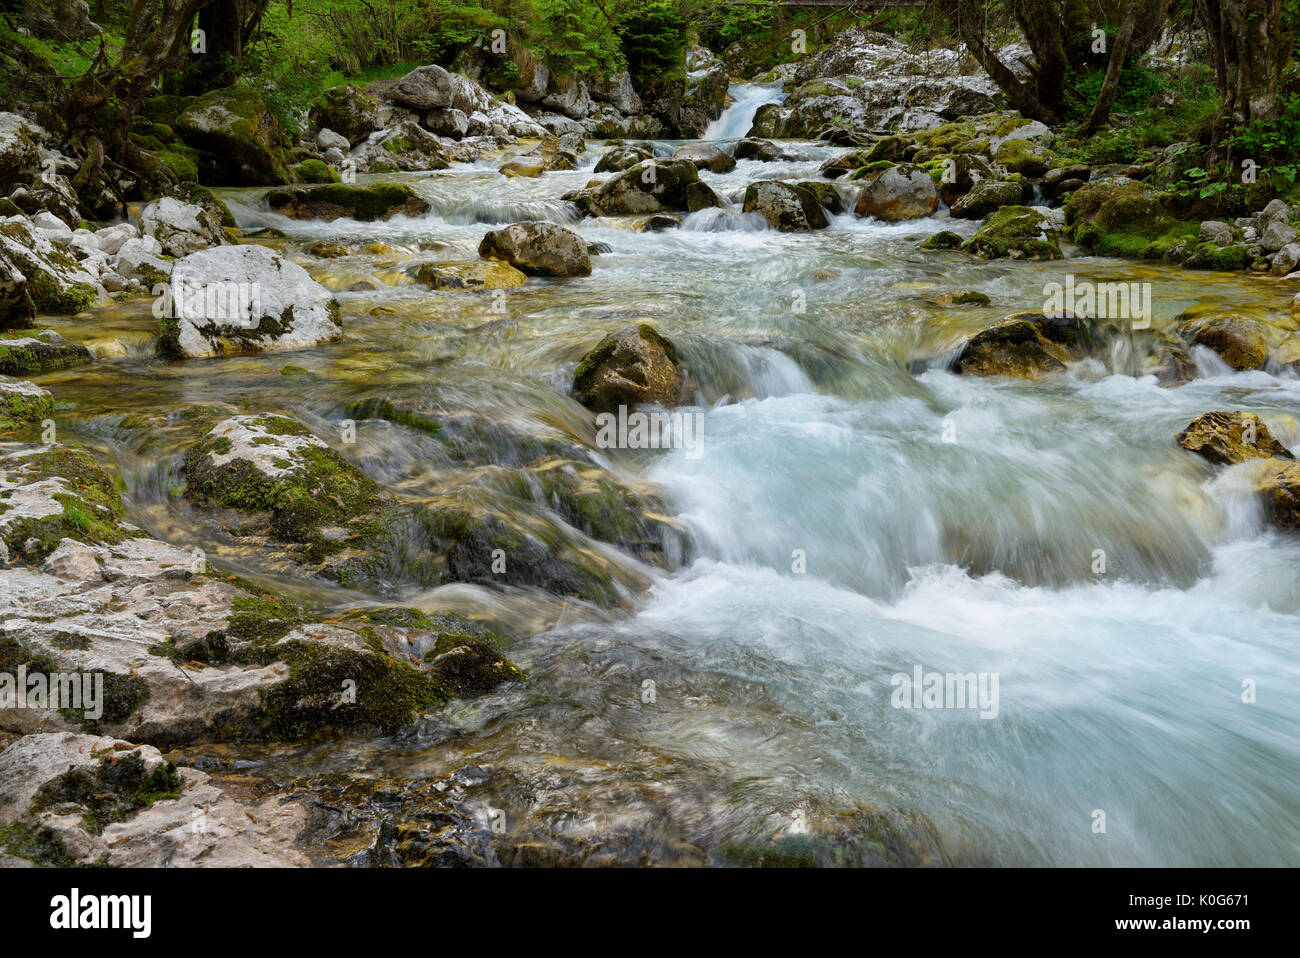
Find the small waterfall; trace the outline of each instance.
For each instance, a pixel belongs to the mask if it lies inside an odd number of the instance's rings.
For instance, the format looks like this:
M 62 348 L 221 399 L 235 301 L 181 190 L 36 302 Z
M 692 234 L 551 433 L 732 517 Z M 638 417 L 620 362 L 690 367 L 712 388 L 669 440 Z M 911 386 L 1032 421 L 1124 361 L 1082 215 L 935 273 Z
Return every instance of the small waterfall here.
M 711 141 L 742 138 L 748 134 L 758 110 L 763 104 L 781 102 L 786 96 L 779 86 L 762 84 L 742 84 L 731 87 L 729 91 L 733 102 L 721 115 L 708 126 L 701 139 Z

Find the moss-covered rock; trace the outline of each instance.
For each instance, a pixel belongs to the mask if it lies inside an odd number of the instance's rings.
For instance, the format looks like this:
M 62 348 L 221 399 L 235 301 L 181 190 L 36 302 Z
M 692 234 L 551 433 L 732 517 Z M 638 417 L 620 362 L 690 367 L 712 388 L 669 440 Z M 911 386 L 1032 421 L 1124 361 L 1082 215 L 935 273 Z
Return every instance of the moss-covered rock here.
M 291 167 L 291 171 L 295 182 L 309 184 L 328 184 L 341 182 L 340 174 L 332 167 L 318 159 L 309 158 Z
M 747 213 L 753 212 L 761 214 L 773 228 L 786 232 L 805 232 L 825 228 L 829 223 L 826 213 L 816 193 L 807 187 L 775 181 L 760 181 L 749 184 L 744 195 L 743 211 Z
M 13 330 L 0 336 L 0 374 L 12 376 L 26 376 L 90 362 L 93 358 L 88 348 L 80 344 L 69 343 L 42 330 L 33 329 L 29 330 Z
M 963 244 L 963 238 L 955 232 L 945 230 L 933 234 L 920 244 L 920 249 L 931 250 L 946 250 L 957 249 Z
M 1021 176 L 1014 175 L 1002 180 L 985 179 L 975 184 L 969 191 L 952 203 L 951 215 L 958 218 L 981 219 L 1004 207 L 1022 204 L 1032 198 L 1032 185 Z
M 171 123 L 177 134 L 191 147 L 200 151 L 199 164 L 201 178 L 211 182 L 236 185 L 271 185 L 290 182 L 291 178 L 284 151 L 284 137 L 273 114 L 259 93 L 248 85 L 238 85 L 212 91 L 189 101 Z
M 271 209 L 275 212 L 298 219 L 317 219 L 332 220 L 343 217 L 364 221 L 387 219 L 397 215 L 418 215 L 429 210 L 429 205 L 406 184 L 374 183 L 363 187 L 341 184 L 335 184 L 270 191 L 266 198 Z
M 676 346 L 647 323 L 628 326 L 608 335 L 581 359 L 574 376 L 573 395 L 580 403 L 598 412 L 616 411 L 618 407 L 650 402 L 670 407 L 681 404 L 684 381 Z
M 986 376 L 1006 376 L 1018 378 L 1035 378 L 1043 374 L 1064 371 L 1072 353 L 1059 335 L 1054 339 L 1051 334 L 1054 325 L 1041 316 L 1030 315 L 1015 317 L 975 334 L 962 347 L 953 361 L 952 369 L 959 374 Z
M 974 235 L 962 244 L 961 250 L 985 258 L 1001 258 L 1039 260 L 1063 259 L 1054 226 L 1039 213 L 1027 207 L 1009 206 L 995 212 Z
M 31 562 L 41 562 L 65 539 L 91 544 L 111 544 L 121 542 L 127 535 L 120 525 L 122 510 L 121 496 L 111 476 L 85 451 L 61 447 L 47 448 L 36 447 L 23 450 L 6 458 L 0 484 L 0 536 L 9 554 L 22 556 Z
M 1049 151 L 1024 139 L 1012 139 L 1004 141 L 998 148 L 994 159 L 1010 172 L 1034 178 L 1043 176 L 1051 166 L 1053 158 Z
M 308 115 L 309 123 L 317 129 L 327 128 L 345 137 L 354 145 L 379 128 L 378 117 L 379 102 L 355 84 L 341 84 L 325 91 L 312 106 Z
M 0 434 L 11 432 L 41 422 L 54 414 L 54 401 L 49 392 L 32 383 L 0 377 Z

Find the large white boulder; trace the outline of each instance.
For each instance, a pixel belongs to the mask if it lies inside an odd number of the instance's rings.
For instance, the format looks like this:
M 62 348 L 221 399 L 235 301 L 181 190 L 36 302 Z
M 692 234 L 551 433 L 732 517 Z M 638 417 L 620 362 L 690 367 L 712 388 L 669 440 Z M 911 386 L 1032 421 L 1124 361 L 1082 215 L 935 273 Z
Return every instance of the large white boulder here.
M 341 339 L 342 329 L 338 303 L 327 289 L 315 282 L 303 268 L 266 247 L 255 245 L 215 247 L 188 255 L 174 265 L 170 287 L 171 301 L 162 322 L 159 352 L 172 357 L 207 357 L 241 353 L 302 348 Z

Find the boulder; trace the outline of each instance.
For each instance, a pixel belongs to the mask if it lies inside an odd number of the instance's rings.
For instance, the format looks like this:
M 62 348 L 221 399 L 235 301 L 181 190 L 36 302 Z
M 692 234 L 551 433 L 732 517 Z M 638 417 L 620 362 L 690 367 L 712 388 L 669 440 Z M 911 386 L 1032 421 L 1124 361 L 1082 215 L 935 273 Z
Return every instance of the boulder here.
M 994 157 L 995 161 L 1000 164 L 1009 172 L 1016 173 L 1033 178 L 1042 177 L 1051 166 L 1052 155 L 1047 151 L 1036 147 L 1025 139 L 1007 139 L 998 147 Z
M 338 146 L 345 154 L 350 146 L 357 144 L 379 128 L 378 117 L 379 103 L 355 84 L 343 84 L 326 90 L 311 107 L 308 119 L 312 126 L 330 131 L 346 140 L 348 145 Z
M 19 115 L 8 112 L 0 112 L 0 187 L 19 182 L 25 182 L 40 170 L 39 148 L 43 137 L 41 129 Z
M 962 346 L 952 363 L 953 371 L 965 375 L 1035 378 L 1046 373 L 1063 372 L 1072 356 L 1070 346 L 1079 339 L 1072 327 L 1073 320 L 1064 314 L 1019 314 L 972 336 Z
M 688 138 L 703 136 L 711 122 L 719 117 L 725 109 L 730 80 L 725 65 L 717 64 L 698 73 L 688 75 L 682 102 L 677 111 L 677 130 L 679 135 Z
M 352 147 L 348 138 L 328 128 L 321 128 L 317 134 L 315 139 L 317 147 L 323 152 L 333 148 L 345 153 Z
M 40 423 L 54 415 L 54 403 L 50 392 L 30 382 L 0 376 L 0 434 Z
M 1009 206 L 996 211 L 974 235 L 961 245 L 963 251 L 986 259 L 999 258 L 1038 260 L 1052 260 L 1064 258 L 1057 241 L 1059 233 L 1054 223 L 1037 210 L 1021 206 Z
M 1300 463 L 1277 458 L 1252 460 L 1241 467 L 1247 479 L 1258 492 L 1263 507 L 1265 519 L 1271 524 L 1285 530 L 1300 531 Z
M 177 262 L 171 276 L 171 307 L 162 320 L 158 351 L 170 358 L 192 358 L 307 347 L 340 339 L 342 331 L 339 306 L 328 290 L 316 283 L 303 268 L 262 245 L 215 247 L 191 254 Z
M 1207 315 L 1184 313 L 1175 319 L 1175 328 L 1190 344 L 1208 347 L 1218 354 L 1227 364 L 1238 370 L 1251 370 L 1261 368 L 1269 355 L 1269 331 L 1263 323 L 1245 316 L 1228 313 L 1214 313 Z
M 1175 437 L 1178 444 L 1215 464 L 1235 464 L 1258 458 L 1295 458 L 1286 448 L 1273 437 L 1262 419 L 1255 414 L 1239 412 L 1210 412 L 1198 417 Z
M 1203 221 L 1200 225 L 1198 238 L 1200 243 L 1213 243 L 1220 247 L 1227 247 L 1234 242 L 1234 230 L 1230 224 L 1220 221 Z
M 0 375 L 15 376 L 29 376 L 90 362 L 93 358 L 87 346 L 67 342 L 49 330 L 42 330 L 33 335 L 25 332 L 13 333 L 0 333 Z
M 648 146 L 640 144 L 626 144 L 619 146 L 614 146 L 605 152 L 595 166 L 594 173 L 621 172 L 653 156 L 653 152 Z
M 1297 238 L 1297 231 L 1284 220 L 1271 220 L 1263 230 L 1259 240 L 1259 245 L 1267 252 L 1275 252 L 1290 244 L 1294 243 Z
M 638 163 L 612 178 L 597 188 L 586 204 L 588 213 L 607 216 L 641 214 L 670 211 L 681 211 L 687 209 L 687 189 L 690 184 L 700 182 L 695 164 L 687 160 L 654 158 Z
M 591 263 L 586 244 L 578 234 L 554 224 L 542 222 L 522 222 L 486 233 L 479 246 L 479 256 L 506 261 L 525 274 L 551 276 L 585 276 L 591 274 Z
M 632 406 L 639 403 L 653 403 L 667 407 L 679 405 L 683 399 L 684 377 L 675 346 L 648 324 L 628 326 L 606 336 L 582 358 L 575 373 L 573 393 L 578 402 L 597 412 L 616 412 L 620 406 Z
M 981 219 L 1006 206 L 1018 205 L 1026 201 L 1033 192 L 1029 182 L 1019 177 L 1006 180 L 996 180 L 988 179 L 978 182 L 965 194 L 952 203 L 950 210 L 951 215 L 956 218 Z
M 733 153 L 736 160 L 747 159 L 766 162 L 791 159 L 792 155 L 788 153 L 770 140 L 756 137 L 747 137 L 738 141 L 735 145 Z
M 415 216 L 428 211 L 430 205 L 405 184 L 372 183 L 364 187 L 340 184 L 273 190 L 267 194 L 268 204 L 274 212 L 297 219 L 321 219 L 329 221 L 345 217 L 365 222 L 388 219 L 398 215 Z
M 743 213 L 757 212 L 762 215 L 773 228 L 786 232 L 807 232 L 829 226 L 829 220 L 816 194 L 806 186 L 789 184 L 777 181 L 760 181 L 750 184 L 746 189 L 743 206 Z
M 467 135 L 470 127 L 469 117 L 462 111 L 454 108 L 447 107 L 427 111 L 424 116 L 424 124 L 434 134 L 460 140 Z
M 886 221 L 898 221 L 930 216 L 938 208 L 938 193 L 928 172 L 916 166 L 901 164 L 880 172 L 874 180 L 861 190 L 854 212 L 860 216 L 873 216 Z
M 540 100 L 541 105 L 572 119 L 580 120 L 590 115 L 594 107 L 586 82 L 556 75 L 551 73 L 547 92 Z
M 295 836 L 308 826 L 308 811 L 301 803 L 270 799 L 263 805 L 247 805 L 233 798 L 205 772 L 192 768 L 177 768 L 153 746 L 128 743 L 115 736 L 40 731 L 24 736 L 0 756 L 0 828 L 10 837 L 9 846 L 19 857 L 10 860 L 40 867 L 152 868 L 179 867 L 307 867 L 311 859 L 292 846 Z
M 172 122 L 175 131 L 186 144 L 206 154 L 204 162 L 216 181 L 236 185 L 271 185 L 289 182 L 291 178 L 282 146 L 282 134 L 274 116 L 260 94 L 251 88 L 238 85 L 209 92 L 194 99 Z
M 147 205 L 139 215 L 139 227 L 143 234 L 154 238 L 161 245 L 163 253 L 175 257 L 182 257 L 197 251 L 230 243 L 218 220 L 205 208 L 166 196 Z
M 644 108 L 640 97 L 634 88 L 631 76 L 626 70 L 606 75 L 597 74 L 587 78 L 586 82 L 593 100 L 611 104 L 619 113 L 627 115 L 641 114 Z
M 85 309 L 106 294 L 96 276 L 89 272 L 67 252 L 67 248 L 57 244 L 23 217 L 0 218 L 0 310 L 0 329 L 26 324 L 25 320 L 37 313 L 73 314 Z
M 697 170 L 709 170 L 715 173 L 727 173 L 736 166 L 736 159 L 730 156 L 711 143 L 698 142 L 685 145 L 677 150 L 673 155 L 673 159 L 681 159 L 690 161 L 696 166 Z
M 350 156 L 358 172 L 387 173 L 398 171 L 426 171 L 446 168 L 449 164 L 449 153 L 440 140 L 413 120 L 408 119 L 372 135 L 364 142 L 355 147 Z

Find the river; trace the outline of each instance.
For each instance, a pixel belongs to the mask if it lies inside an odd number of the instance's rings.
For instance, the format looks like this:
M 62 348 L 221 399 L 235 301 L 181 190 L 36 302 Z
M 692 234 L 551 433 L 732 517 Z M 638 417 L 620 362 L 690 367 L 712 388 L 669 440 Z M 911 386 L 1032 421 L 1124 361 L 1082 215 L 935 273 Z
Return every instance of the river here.
M 1300 380 L 1226 370 L 1204 355 L 1200 378 L 1174 389 L 1086 360 L 1057 381 L 1027 382 L 961 377 L 917 364 L 1006 313 L 1043 308 L 1043 285 L 1065 279 L 1151 282 L 1157 328 L 1191 305 L 1281 311 L 1295 291 L 1274 280 L 1080 256 L 1054 263 L 990 262 L 916 248 L 934 230 L 974 228 L 942 217 L 888 225 L 843 214 L 817 234 L 782 234 L 732 209 L 691 214 L 679 230 L 640 233 L 612 221 L 577 221 L 559 197 L 591 180 L 594 151 L 582 170 L 506 180 L 487 162 L 382 178 L 410 183 L 433 207 L 427 215 L 372 224 L 291 221 L 265 211 L 259 190 L 220 190 L 244 229 L 273 225 L 290 235 L 286 249 L 343 303 L 344 342 L 299 352 L 167 364 L 151 355 L 157 324 L 143 303 L 102 312 L 81 338 L 122 343 L 127 355 L 38 379 L 77 405 L 59 419 L 124 477 L 131 520 L 163 539 L 205 547 L 210 559 L 331 609 L 375 600 L 324 583 L 293 581 L 212 539 L 172 488 L 178 463 L 115 426 L 124 415 L 217 401 L 296 416 L 379 481 L 410 496 L 435 495 L 456 477 L 427 440 L 382 422 L 360 422 L 354 445 L 336 442 L 346 404 L 364 396 L 419 397 L 592 441 L 590 415 L 565 394 L 577 359 L 608 331 L 648 319 L 687 355 L 703 420 L 703 453 L 607 454 L 612 469 L 659 487 L 695 542 L 694 554 L 669 573 L 621 557 L 653 583 L 627 614 L 609 614 L 541 594 L 457 586 L 396 596 L 406 605 L 463 610 L 529 638 L 511 650 L 528 681 L 451 708 L 412 733 L 391 737 L 327 736 L 294 746 L 236 748 L 238 776 L 271 784 L 322 769 L 421 776 L 475 762 L 520 770 L 494 801 L 515 818 L 541 817 L 561 828 L 626 827 L 697 845 L 822 829 L 848 809 L 888 809 L 929 820 L 934 863 L 1090 865 L 1300 865 L 1300 539 L 1266 528 L 1248 494 L 1177 446 L 1172 436 L 1198 414 L 1222 408 L 1259 412 L 1294 449 Z M 376 253 L 323 261 L 304 252 L 315 240 L 380 241 L 430 259 L 470 262 L 485 231 L 525 218 L 550 218 L 603 245 L 590 278 L 531 281 L 507 292 L 503 314 L 487 294 L 431 291 L 406 279 L 410 257 Z M 997 676 L 997 712 L 893 708 L 894 676 L 921 670 Z M 831 147 L 791 142 L 802 158 L 701 174 L 724 197 L 761 178 L 812 178 Z M 741 87 L 710 135 L 739 137 L 771 90 Z M 934 300 L 959 288 L 986 292 L 992 305 L 949 307 Z

